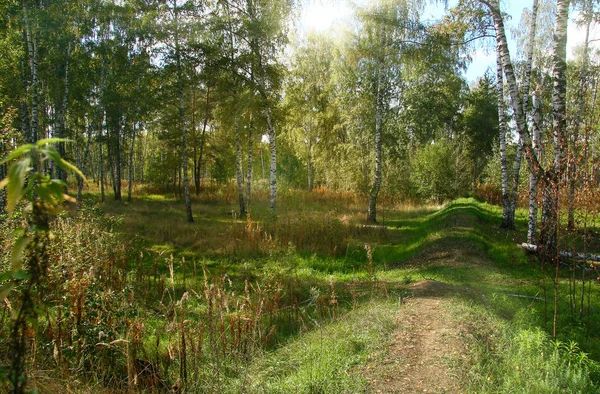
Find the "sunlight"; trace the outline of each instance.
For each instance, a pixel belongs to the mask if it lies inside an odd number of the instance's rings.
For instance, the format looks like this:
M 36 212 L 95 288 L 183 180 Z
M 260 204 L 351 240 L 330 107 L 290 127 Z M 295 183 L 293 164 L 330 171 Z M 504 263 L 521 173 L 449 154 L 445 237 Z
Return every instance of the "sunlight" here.
M 322 32 L 329 29 L 334 26 L 336 22 L 342 22 L 352 15 L 352 11 L 347 2 L 342 1 L 309 0 L 302 11 L 300 22 L 301 30 Z

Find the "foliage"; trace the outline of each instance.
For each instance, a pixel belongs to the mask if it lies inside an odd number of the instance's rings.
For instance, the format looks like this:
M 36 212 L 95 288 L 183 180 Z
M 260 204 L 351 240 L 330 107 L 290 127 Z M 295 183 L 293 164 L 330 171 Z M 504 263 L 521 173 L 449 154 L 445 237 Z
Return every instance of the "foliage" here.
M 412 183 L 420 196 L 426 199 L 434 199 L 438 202 L 442 202 L 449 199 L 454 199 L 469 190 L 470 186 L 470 178 L 468 175 L 472 170 L 472 164 L 456 143 L 442 140 L 423 147 L 417 151 L 413 164 Z

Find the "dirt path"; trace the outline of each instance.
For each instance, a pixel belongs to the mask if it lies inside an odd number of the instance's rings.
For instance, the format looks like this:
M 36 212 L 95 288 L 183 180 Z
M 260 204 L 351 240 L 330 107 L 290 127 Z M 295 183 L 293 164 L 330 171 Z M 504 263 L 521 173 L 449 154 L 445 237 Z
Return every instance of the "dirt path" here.
M 459 324 L 445 308 L 450 301 L 444 297 L 461 289 L 436 281 L 428 280 L 413 284 L 410 288 L 414 294 L 400 310 L 398 316 L 398 328 L 384 354 L 367 365 L 364 374 L 369 383 L 368 393 L 458 393 L 463 392 L 459 377 L 453 374 L 450 364 L 455 364 L 465 357 L 466 350 L 459 337 Z

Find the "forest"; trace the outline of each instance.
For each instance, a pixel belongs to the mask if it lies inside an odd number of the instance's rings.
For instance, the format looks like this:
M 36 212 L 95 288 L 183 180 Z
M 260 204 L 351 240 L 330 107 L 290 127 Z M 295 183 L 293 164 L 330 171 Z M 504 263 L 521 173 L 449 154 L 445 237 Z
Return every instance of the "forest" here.
M 0 392 L 21 393 L 449 393 L 598 393 L 600 389 L 600 110 L 596 102 L 600 71 L 600 51 L 595 33 L 600 17 L 599 0 L 531 0 L 512 15 L 500 0 L 421 1 L 417 0 L 0 0 Z M 336 10 L 342 3 L 349 15 L 326 27 L 307 27 L 306 9 Z M 484 57 L 495 58 L 495 64 L 470 81 L 466 71 Z

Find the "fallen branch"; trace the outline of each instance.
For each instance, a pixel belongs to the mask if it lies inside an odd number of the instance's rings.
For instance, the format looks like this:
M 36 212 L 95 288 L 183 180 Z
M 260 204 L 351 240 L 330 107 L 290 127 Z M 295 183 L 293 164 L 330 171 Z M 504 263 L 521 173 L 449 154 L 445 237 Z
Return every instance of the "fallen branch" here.
M 564 251 L 560 251 L 560 257 L 563 258 L 572 259 L 578 261 L 589 261 L 600 262 L 600 255 L 586 254 L 582 253 L 578 253 L 574 254 L 575 253 Z M 537 253 L 538 249 L 537 245 L 527 243 L 523 243 L 519 245 L 525 249 L 533 253 Z

